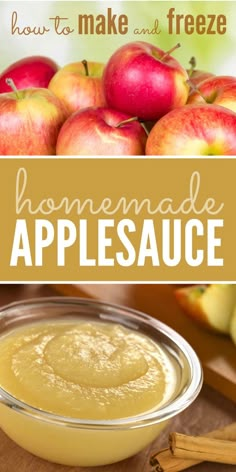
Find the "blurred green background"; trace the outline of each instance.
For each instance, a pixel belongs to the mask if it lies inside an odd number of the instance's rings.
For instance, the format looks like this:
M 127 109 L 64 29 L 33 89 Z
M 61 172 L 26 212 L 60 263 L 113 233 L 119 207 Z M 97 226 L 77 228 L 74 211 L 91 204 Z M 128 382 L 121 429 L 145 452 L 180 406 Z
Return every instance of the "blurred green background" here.
M 100 61 L 105 62 L 117 47 L 132 40 L 144 40 L 157 45 L 164 50 L 168 49 L 179 41 L 182 47 L 175 52 L 175 57 L 187 68 L 191 56 L 196 56 L 198 68 L 222 75 L 225 74 L 236 75 L 236 30 L 235 26 L 236 14 L 236 1 L 171 1 L 98 1 L 94 2 L 86 1 L 82 2 L 78 1 L 0 1 L 0 72 L 13 62 L 23 57 L 31 55 L 45 55 L 54 59 L 61 65 L 83 59 Z M 106 14 L 107 7 L 111 7 L 114 13 L 119 14 L 123 13 L 129 16 L 129 33 L 125 35 L 78 35 L 77 31 L 68 36 L 60 36 L 55 33 L 51 24 L 51 32 L 42 36 L 11 35 L 11 20 L 12 12 L 16 11 L 18 15 L 18 26 L 22 27 L 27 26 L 50 26 L 49 17 L 57 15 L 70 18 L 67 22 L 72 28 L 76 28 L 78 14 Z M 183 31 L 182 35 L 168 34 L 166 16 L 170 7 L 175 7 L 176 14 L 191 14 L 195 16 L 199 14 L 224 14 L 227 18 L 227 32 L 223 35 L 199 35 L 195 34 L 187 35 Z M 138 36 L 133 33 L 135 28 L 153 28 L 155 18 L 159 20 L 161 31 L 160 35 L 154 34 L 150 35 L 144 34 Z

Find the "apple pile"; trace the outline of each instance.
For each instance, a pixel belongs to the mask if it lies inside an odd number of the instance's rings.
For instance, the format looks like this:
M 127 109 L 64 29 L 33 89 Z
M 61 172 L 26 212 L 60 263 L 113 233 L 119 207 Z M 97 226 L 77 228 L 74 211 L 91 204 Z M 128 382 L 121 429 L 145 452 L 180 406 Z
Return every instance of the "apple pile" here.
M 212 284 L 210 285 L 197 285 L 176 289 L 175 292 L 176 299 L 186 314 L 198 323 L 209 330 L 231 336 L 232 340 L 236 345 L 236 285 L 232 284 Z
M 46 57 L 34 56 L 17 61 L 0 74 L 0 155 L 105 155 L 109 156 L 142 155 L 154 156 L 193 155 L 236 155 L 236 77 L 221 76 L 217 77 L 209 72 L 195 70 L 195 58 L 190 59 L 191 68 L 185 69 L 173 56 L 179 44 L 166 52 L 147 42 L 135 41 L 122 46 L 111 56 L 106 65 L 96 62 L 79 61 L 60 68 L 55 62 Z

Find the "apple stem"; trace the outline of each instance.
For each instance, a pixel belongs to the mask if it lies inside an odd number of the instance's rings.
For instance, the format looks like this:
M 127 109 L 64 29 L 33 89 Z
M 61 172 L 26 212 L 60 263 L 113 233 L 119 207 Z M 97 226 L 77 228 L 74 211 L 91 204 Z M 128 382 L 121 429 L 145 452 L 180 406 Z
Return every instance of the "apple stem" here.
M 192 91 L 198 93 L 206 103 L 209 103 L 207 99 L 198 88 L 189 78 L 186 82 L 190 86 L 191 90 Z
M 14 82 L 11 78 L 6 78 L 6 80 L 5 81 L 7 85 L 11 88 L 13 92 L 15 92 L 17 99 L 20 99 L 20 95 L 18 90 Z
M 180 45 L 182 44 L 178 43 L 176 45 L 166 52 L 164 52 L 164 54 L 161 59 L 162 61 L 174 51 L 182 46 Z
M 144 130 L 147 136 L 149 136 L 149 132 L 144 122 L 141 121 L 140 123 Z
M 191 77 L 193 73 L 196 68 L 197 63 L 196 62 L 196 58 L 193 56 L 192 56 L 189 62 L 189 63 L 191 67 L 188 74 L 190 79 L 190 77 Z
M 123 126 L 124 125 L 131 123 L 131 122 L 138 121 L 138 117 L 132 117 L 130 118 L 129 118 L 120 122 L 116 125 L 113 127 L 118 128 L 119 128 Z
M 85 75 L 88 76 L 89 76 L 88 64 L 87 60 L 82 60 L 82 63 L 84 67 L 85 71 Z

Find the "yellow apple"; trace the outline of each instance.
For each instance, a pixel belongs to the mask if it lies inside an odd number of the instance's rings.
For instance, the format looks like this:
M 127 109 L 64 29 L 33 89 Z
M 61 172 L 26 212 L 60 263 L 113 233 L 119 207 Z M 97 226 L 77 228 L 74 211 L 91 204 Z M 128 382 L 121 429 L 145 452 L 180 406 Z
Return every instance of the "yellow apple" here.
M 104 65 L 100 63 L 83 61 L 81 62 L 71 63 L 61 68 L 53 77 L 49 84 L 49 89 L 63 102 L 67 109 L 69 115 L 81 109 L 96 106 L 98 107 L 105 106 L 105 101 L 102 83 L 102 77 Z
M 199 285 L 181 288 L 176 290 L 175 295 L 178 302 L 188 316 L 204 326 L 212 330 L 227 334 L 230 332 L 230 323 L 233 311 L 236 301 L 236 285 L 230 284 L 213 284 L 209 285 Z

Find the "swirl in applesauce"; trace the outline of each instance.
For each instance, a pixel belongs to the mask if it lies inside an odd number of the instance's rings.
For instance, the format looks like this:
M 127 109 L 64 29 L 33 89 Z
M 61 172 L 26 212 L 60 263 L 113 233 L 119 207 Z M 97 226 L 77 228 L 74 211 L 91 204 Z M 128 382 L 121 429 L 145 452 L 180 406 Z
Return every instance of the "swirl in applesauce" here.
M 147 412 L 160 406 L 171 398 L 176 386 L 176 372 L 165 350 L 149 337 L 117 324 L 112 324 L 100 322 L 73 321 L 48 321 L 32 324 L 11 330 L 0 339 L 0 386 L 6 391 L 20 400 L 32 406 L 55 414 L 82 419 L 112 419 L 131 416 Z

